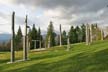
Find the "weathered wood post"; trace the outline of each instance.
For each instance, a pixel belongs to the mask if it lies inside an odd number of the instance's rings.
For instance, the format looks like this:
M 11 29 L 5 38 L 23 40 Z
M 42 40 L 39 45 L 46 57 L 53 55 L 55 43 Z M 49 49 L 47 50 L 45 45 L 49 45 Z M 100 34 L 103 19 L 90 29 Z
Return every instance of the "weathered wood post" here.
M 39 48 L 42 48 L 42 39 L 40 35 L 39 40 Z
M 15 33 L 14 31 L 15 21 L 15 12 L 13 12 L 12 15 L 12 33 L 11 46 L 11 62 L 12 64 L 15 60 L 15 54 L 14 50 L 15 44 L 14 46 L 15 40 L 14 41 L 15 37 Z
M 44 47 L 47 48 L 47 45 L 45 40 L 44 43 Z
M 70 40 L 68 35 L 67 42 L 67 51 L 69 51 L 70 47 Z
M 90 43 L 90 34 L 89 25 L 87 23 L 86 28 L 86 45 L 89 45 Z
M 101 30 L 101 40 L 104 40 L 104 33 L 102 29 Z
M 37 49 L 36 40 L 34 40 L 34 45 L 35 49 Z
M 40 48 L 42 48 L 41 45 L 41 40 L 39 41 L 40 43 Z
M 36 41 L 38 40 L 32 40 L 34 43 L 34 49 L 36 49 Z
M 48 48 L 50 48 L 50 43 L 51 37 L 49 35 L 48 42 Z
M 89 26 L 90 30 L 90 42 L 92 43 L 93 42 L 93 38 L 92 29 L 92 24 Z
M 29 38 L 27 34 L 27 53 L 29 56 L 30 45 Z
M 60 47 L 62 44 L 62 35 L 61 24 L 60 25 Z
M 24 57 L 23 58 L 25 62 L 28 58 L 26 57 L 28 57 L 27 54 L 28 56 L 27 52 L 28 54 L 27 47 L 27 22 L 28 24 L 27 20 L 27 16 L 26 14 L 25 25 L 25 30 L 24 43 Z

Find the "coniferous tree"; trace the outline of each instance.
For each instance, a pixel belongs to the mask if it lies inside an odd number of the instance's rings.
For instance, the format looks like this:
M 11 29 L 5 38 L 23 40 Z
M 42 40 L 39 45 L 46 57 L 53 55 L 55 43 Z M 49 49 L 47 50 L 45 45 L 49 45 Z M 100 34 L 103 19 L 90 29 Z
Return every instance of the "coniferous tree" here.
M 20 25 L 17 33 L 15 37 L 15 42 L 16 50 L 18 50 L 22 48 L 22 37 L 23 37 Z
M 74 40 L 73 38 L 75 44 L 76 43 L 78 42 L 78 31 L 79 27 L 77 26 L 74 30 Z
M 37 46 L 39 49 L 40 46 L 40 42 L 42 46 L 42 41 L 43 39 L 41 33 L 41 29 L 39 28 L 37 32 L 37 40 L 40 40 L 37 42 Z
M 35 25 L 34 23 L 31 31 L 30 33 L 31 41 L 30 45 L 31 43 L 30 47 L 31 45 L 31 49 L 34 49 L 34 45 L 35 43 L 31 40 L 37 40 L 37 28 L 36 30 Z
M 55 46 L 56 43 L 55 43 L 55 36 L 56 36 L 55 32 L 54 32 L 53 22 L 51 20 L 49 26 L 48 26 L 47 36 L 46 36 L 46 46 L 48 47 L 48 44 L 50 43 L 50 46 Z M 48 42 L 50 42 L 48 43 Z
M 76 35 L 77 33 L 76 37 L 77 35 L 77 40 L 75 41 L 80 42 L 81 42 L 82 38 L 81 40 L 82 37 L 81 30 L 79 26 L 77 26 L 76 29 Z
M 69 36 L 70 42 L 71 44 L 75 42 L 73 41 L 74 37 L 74 27 L 72 25 L 71 28 L 69 32 Z
M 22 34 L 21 28 L 20 25 L 16 36 L 17 37 L 20 39 L 21 39 L 23 35 Z
M 67 37 L 65 29 L 62 33 L 62 44 L 65 45 L 67 44 Z
M 82 38 L 82 42 L 85 42 L 86 38 L 86 26 L 84 24 L 81 26 L 81 30 Z

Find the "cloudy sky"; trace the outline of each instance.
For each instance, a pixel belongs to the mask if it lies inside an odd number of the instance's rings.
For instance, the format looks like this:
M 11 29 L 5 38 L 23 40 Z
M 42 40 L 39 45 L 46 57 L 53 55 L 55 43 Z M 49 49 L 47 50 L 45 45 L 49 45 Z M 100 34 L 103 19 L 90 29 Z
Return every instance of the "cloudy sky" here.
M 49 23 L 49 21 L 53 21 L 54 23 L 55 32 L 59 30 L 59 24 L 62 24 L 62 28 L 67 31 L 70 27 L 71 25 L 75 26 L 77 25 L 81 25 L 83 23 L 90 23 L 88 24 L 94 23 L 98 23 L 100 27 L 107 26 L 108 26 L 108 9 L 107 4 L 108 6 L 108 0 L 0 0 L 0 33 L 11 33 L 11 16 L 13 11 L 17 12 L 16 13 L 16 26 L 15 24 L 16 32 L 20 24 L 21 28 L 22 26 L 23 33 L 24 31 L 24 19 L 26 14 L 28 15 L 29 19 L 29 25 L 32 26 L 32 24 L 35 24 L 38 29 L 39 26 L 42 30 L 42 34 L 43 33 L 47 30 L 47 27 Z

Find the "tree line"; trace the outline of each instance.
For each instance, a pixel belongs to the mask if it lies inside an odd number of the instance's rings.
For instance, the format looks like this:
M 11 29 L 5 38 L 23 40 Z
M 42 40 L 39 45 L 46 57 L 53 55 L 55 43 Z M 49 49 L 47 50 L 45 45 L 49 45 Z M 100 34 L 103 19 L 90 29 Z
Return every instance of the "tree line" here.
M 36 48 L 40 48 L 40 44 L 42 48 L 48 48 L 49 45 L 51 47 L 60 45 L 60 34 L 55 33 L 53 23 L 51 20 L 50 22 L 47 29 L 47 33 L 45 37 L 43 36 L 41 32 L 41 28 L 36 28 L 35 24 L 33 24 L 32 28 L 29 29 L 28 36 L 28 40 L 30 44 L 30 49 L 34 49 L 35 42 L 33 42 L 33 40 L 37 40 L 36 44 Z M 82 25 L 74 27 L 75 26 L 71 26 L 68 32 L 67 32 L 64 30 L 61 31 L 61 39 L 62 45 L 66 45 L 67 43 L 67 38 L 69 38 L 70 44 L 76 43 L 85 42 L 86 38 L 86 26 L 87 25 L 83 24 Z M 20 25 L 19 28 L 16 34 L 15 35 L 15 50 L 19 50 L 23 49 L 23 36 L 22 31 Z M 101 38 L 101 31 L 97 24 L 92 24 L 92 30 L 93 36 L 93 40 L 100 40 Z M 5 44 L 1 44 L 0 47 L 1 50 L 10 50 L 11 41 L 9 41 L 9 42 Z M 6 45 L 4 46 L 2 48 L 2 45 Z

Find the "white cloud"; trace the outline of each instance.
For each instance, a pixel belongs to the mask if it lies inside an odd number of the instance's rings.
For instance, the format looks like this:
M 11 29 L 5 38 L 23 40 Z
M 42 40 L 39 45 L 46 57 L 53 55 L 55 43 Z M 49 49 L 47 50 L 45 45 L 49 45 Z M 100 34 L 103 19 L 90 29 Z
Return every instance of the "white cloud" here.
M 16 32 L 20 24 L 23 29 L 24 29 L 24 19 L 26 14 L 28 14 L 29 19 L 29 23 L 30 27 L 34 22 L 36 25 L 36 27 L 40 27 L 44 33 L 46 31 L 50 20 L 54 22 L 54 26 L 56 31 L 60 30 L 59 29 L 59 24 L 62 24 L 63 29 L 67 31 L 68 31 L 71 25 L 79 25 L 83 23 L 93 23 L 97 22 L 100 25 L 104 25 L 104 26 L 108 24 L 108 19 L 107 21 L 108 15 L 108 11 L 106 7 L 105 9 L 105 6 L 108 2 L 107 0 L 29 0 L 31 1 L 25 0 L 0 0 L 0 21 L 2 28 L 0 28 L 0 32 L 6 32 L 10 33 L 11 32 L 11 28 L 8 30 L 6 30 L 8 27 L 8 26 L 11 27 L 10 24 L 11 24 L 11 17 L 12 11 L 15 11 L 16 13 Z M 7 25 L 8 23 L 9 25 Z M 5 28 L 6 28 L 5 30 L 4 29 Z

